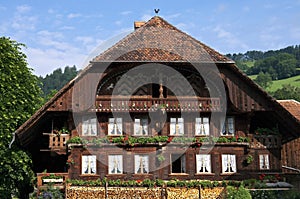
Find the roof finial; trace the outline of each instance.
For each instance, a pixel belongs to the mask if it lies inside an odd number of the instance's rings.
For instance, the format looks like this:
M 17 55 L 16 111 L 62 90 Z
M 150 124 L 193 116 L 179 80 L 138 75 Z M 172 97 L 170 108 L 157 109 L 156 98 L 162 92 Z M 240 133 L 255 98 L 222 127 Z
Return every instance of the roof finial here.
M 154 9 L 156 15 L 158 15 L 158 14 L 160 10 L 161 9 Z

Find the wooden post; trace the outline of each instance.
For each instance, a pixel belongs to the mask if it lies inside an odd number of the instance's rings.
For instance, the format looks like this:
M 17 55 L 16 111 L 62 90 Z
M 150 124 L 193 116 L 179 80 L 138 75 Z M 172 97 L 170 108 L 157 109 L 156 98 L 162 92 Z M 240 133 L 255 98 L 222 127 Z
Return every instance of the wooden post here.
M 200 184 L 198 188 L 199 194 L 199 199 L 201 199 L 201 186 Z
M 105 185 L 105 199 L 109 198 L 108 197 L 108 189 L 107 191 L 108 187 L 108 182 L 106 182 Z

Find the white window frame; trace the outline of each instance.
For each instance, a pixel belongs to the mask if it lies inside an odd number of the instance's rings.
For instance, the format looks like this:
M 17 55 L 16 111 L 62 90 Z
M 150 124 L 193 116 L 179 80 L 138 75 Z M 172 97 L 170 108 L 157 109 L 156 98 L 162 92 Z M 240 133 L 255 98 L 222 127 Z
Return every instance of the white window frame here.
M 211 173 L 211 155 L 209 154 L 196 154 L 196 173 L 200 174 L 207 173 Z
M 148 134 L 148 119 L 146 118 L 135 118 L 134 125 L 134 135 L 139 136 L 147 136 Z
M 230 154 L 222 154 L 222 173 L 226 174 L 231 173 L 235 173 L 237 172 L 236 155 Z
M 95 117 L 88 116 L 84 116 L 82 119 L 82 135 L 85 136 L 97 136 L 97 118 Z
M 170 154 L 170 158 L 171 172 L 173 174 L 179 174 L 174 172 L 173 171 L 173 162 L 174 162 L 179 159 L 180 159 L 180 171 L 182 171 L 178 173 L 186 173 L 186 155 L 184 154 L 177 154 L 173 153 L 175 154 Z
M 269 154 L 260 154 L 259 157 L 259 168 L 262 170 L 269 170 L 270 168 L 269 158 Z
M 231 116 L 227 116 L 229 117 L 226 117 L 224 122 L 225 123 L 221 124 L 222 129 L 221 130 L 221 135 L 232 135 L 232 137 L 235 133 L 235 118 Z
M 184 118 L 170 118 L 170 135 L 184 135 Z
M 122 118 L 109 118 L 108 123 L 108 135 L 122 135 L 123 133 L 123 129 Z
M 97 174 L 97 164 L 96 155 L 82 155 L 82 165 L 81 163 L 82 169 L 82 174 L 85 175 L 93 175 Z
M 123 174 L 123 155 L 108 155 L 108 173 L 111 174 Z
M 134 173 L 137 174 L 148 174 L 149 172 L 149 155 L 143 155 L 145 154 L 141 155 L 142 154 L 138 155 L 134 155 Z
M 209 135 L 210 132 L 209 117 L 197 117 L 199 118 L 195 118 L 195 135 Z

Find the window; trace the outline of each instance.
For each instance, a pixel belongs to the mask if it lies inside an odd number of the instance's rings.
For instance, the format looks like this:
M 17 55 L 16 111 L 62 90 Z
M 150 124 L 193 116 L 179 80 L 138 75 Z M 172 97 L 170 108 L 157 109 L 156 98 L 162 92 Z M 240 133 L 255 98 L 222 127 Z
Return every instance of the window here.
M 197 169 L 196 173 L 211 173 L 211 156 L 206 154 L 197 154 L 196 157 L 196 169 Z
M 184 133 L 184 119 L 182 118 L 170 118 L 170 135 L 183 135 Z
M 221 125 L 222 127 L 222 135 L 234 135 L 235 130 L 234 119 L 233 117 L 226 117 L 224 122 L 225 123 Z
M 209 118 L 207 117 L 202 117 L 200 118 L 196 118 L 195 123 L 195 135 L 209 135 Z
M 108 135 L 122 135 L 122 118 L 109 118 L 108 131 Z
M 222 173 L 233 173 L 237 171 L 236 168 L 236 157 L 235 155 L 227 154 L 223 154 L 222 157 Z
M 95 118 L 90 117 L 86 116 L 87 117 L 83 117 L 82 128 L 82 135 L 87 136 L 96 136 L 97 134 L 97 119 Z
M 261 154 L 263 155 L 259 155 L 259 163 L 260 169 L 265 170 L 271 169 L 269 167 L 269 155 L 267 154 Z
M 186 173 L 186 159 L 184 154 L 171 154 L 171 173 Z
M 147 174 L 149 171 L 149 156 L 147 155 L 135 155 L 134 158 L 135 156 L 134 160 L 135 164 L 135 174 Z
M 108 168 L 109 172 L 107 173 L 112 174 L 122 174 L 123 172 L 123 156 L 121 155 L 109 155 L 108 158 L 108 164 L 109 162 Z
M 137 119 L 136 117 L 134 125 L 134 135 L 138 135 L 142 136 L 143 135 L 148 135 L 148 120 L 145 118 L 141 119 Z
M 94 155 L 86 155 L 82 156 L 82 174 L 96 174 L 96 156 Z

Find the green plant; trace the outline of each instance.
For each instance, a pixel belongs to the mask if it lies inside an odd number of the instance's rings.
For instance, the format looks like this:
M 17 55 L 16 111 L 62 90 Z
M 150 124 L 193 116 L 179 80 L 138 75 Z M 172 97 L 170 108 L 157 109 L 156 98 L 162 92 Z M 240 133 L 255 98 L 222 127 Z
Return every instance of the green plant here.
M 252 155 L 250 153 L 246 158 L 246 162 L 247 164 L 251 164 L 252 163 L 254 159 Z
M 166 159 L 165 158 L 162 154 L 160 154 L 156 156 L 158 161 L 161 163 L 162 162 Z

